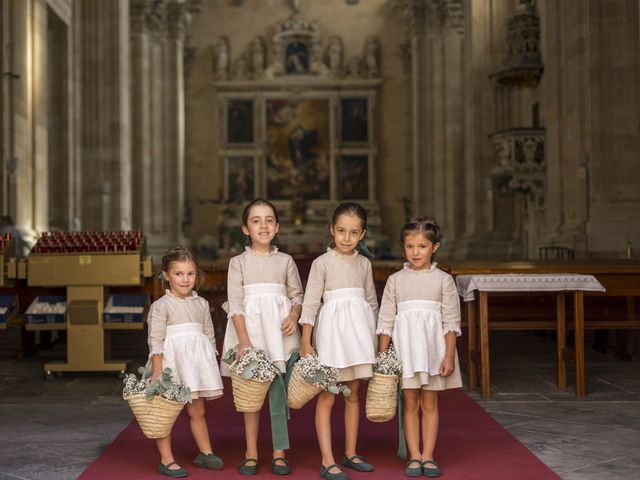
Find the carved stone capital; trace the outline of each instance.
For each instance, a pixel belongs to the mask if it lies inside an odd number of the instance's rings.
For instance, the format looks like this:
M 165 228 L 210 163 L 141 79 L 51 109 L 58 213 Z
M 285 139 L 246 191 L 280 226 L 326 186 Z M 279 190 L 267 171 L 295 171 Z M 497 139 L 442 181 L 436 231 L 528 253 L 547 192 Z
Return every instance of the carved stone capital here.
M 162 36 L 167 34 L 167 28 L 168 0 L 152 0 L 152 6 L 146 18 L 146 27 L 151 33 L 157 36 Z
M 173 3 L 168 5 L 167 14 L 167 27 L 168 33 L 171 38 L 184 39 L 187 27 L 191 20 L 191 14 L 187 8 L 187 4 L 185 3 L 181 4 Z
M 131 0 L 130 7 L 130 12 L 131 34 L 147 33 L 148 29 L 148 19 L 153 9 L 154 0 Z
M 407 21 L 411 31 L 416 34 L 423 34 L 429 31 L 439 31 L 450 29 L 462 32 L 464 28 L 464 17 L 463 13 L 462 0 L 393 0 L 392 6 L 400 12 Z

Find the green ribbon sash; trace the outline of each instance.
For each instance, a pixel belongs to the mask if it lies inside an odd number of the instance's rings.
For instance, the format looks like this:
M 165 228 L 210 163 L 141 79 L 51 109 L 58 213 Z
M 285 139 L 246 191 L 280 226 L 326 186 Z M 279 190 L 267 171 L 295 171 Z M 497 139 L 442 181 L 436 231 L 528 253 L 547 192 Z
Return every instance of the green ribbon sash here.
M 290 417 L 287 398 L 287 391 L 294 364 L 300 357 L 298 352 L 294 352 L 288 360 L 285 373 L 277 375 L 271 384 L 269 390 L 269 402 L 273 449 L 276 450 L 286 450 L 290 448 L 287 423 Z
M 401 382 L 398 382 L 397 395 L 397 412 L 398 418 L 399 440 L 399 444 L 397 453 L 397 457 L 403 459 L 407 459 L 407 449 L 405 436 L 404 431 L 404 424 L 403 409 L 404 411 L 403 397 L 401 385 Z

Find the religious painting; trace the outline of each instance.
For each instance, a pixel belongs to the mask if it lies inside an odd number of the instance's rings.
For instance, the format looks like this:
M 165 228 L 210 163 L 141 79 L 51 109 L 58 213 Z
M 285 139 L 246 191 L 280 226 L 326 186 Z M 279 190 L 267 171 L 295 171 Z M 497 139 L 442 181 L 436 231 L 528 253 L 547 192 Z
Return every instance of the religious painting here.
M 340 198 L 344 200 L 366 200 L 369 196 L 369 159 L 368 155 L 342 155 L 340 159 L 339 172 Z
M 240 202 L 250 200 L 255 196 L 254 179 L 254 158 L 250 156 L 231 156 L 227 158 L 227 200 Z
M 288 200 L 292 198 L 313 199 L 328 199 L 330 195 L 329 140 L 329 101 L 325 99 L 303 99 L 299 100 L 271 99 L 266 102 L 266 190 L 269 199 Z
M 304 42 L 294 41 L 287 45 L 285 53 L 285 66 L 287 74 L 307 74 L 309 71 L 309 51 L 307 46 Z
M 254 142 L 253 100 L 244 99 L 228 100 L 227 109 L 227 144 L 248 144 Z
M 366 142 L 369 140 L 368 109 L 368 100 L 365 98 L 343 98 L 341 101 L 341 140 L 344 142 Z

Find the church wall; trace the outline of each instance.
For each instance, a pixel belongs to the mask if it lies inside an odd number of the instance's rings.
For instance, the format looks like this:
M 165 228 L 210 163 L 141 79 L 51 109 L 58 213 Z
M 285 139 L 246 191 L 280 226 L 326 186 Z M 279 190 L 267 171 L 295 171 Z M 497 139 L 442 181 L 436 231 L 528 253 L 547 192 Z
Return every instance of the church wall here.
M 545 71 L 538 89 L 541 97 L 541 120 L 546 129 L 547 193 L 545 213 L 545 241 L 572 247 L 580 257 L 620 257 L 626 255 L 627 241 L 640 242 L 640 228 L 628 220 L 639 209 L 640 191 L 635 180 L 640 172 L 638 157 L 640 151 L 639 128 L 640 105 L 637 88 L 640 78 L 640 65 L 638 51 L 638 4 L 633 1 L 603 2 L 545 2 L 538 4 L 542 23 L 542 43 Z
M 223 192 L 222 163 L 217 156 L 220 127 L 213 71 L 213 45 L 218 37 L 225 36 L 229 39 L 232 70 L 240 54 L 247 52 L 254 37 L 260 35 L 269 38 L 273 33 L 271 29 L 276 22 L 285 20 L 293 13 L 288 0 L 247 0 L 239 8 L 219 1 L 214 7 L 204 3 L 201 13 L 194 17 L 189 30 L 190 42 L 196 49 L 191 72 L 186 84 L 187 92 L 186 146 L 190 172 L 186 190 L 192 207 L 192 222 L 189 231 L 192 242 L 206 234 L 213 234 L 218 221 L 218 202 Z M 369 0 L 353 6 L 347 6 L 343 0 L 330 0 L 321 2 L 301 1 L 301 15 L 306 19 L 318 22 L 325 50 L 329 36 L 336 35 L 343 39 L 345 64 L 350 57 L 363 55 L 366 38 L 374 34 L 381 43 L 380 58 L 382 84 L 378 92 L 377 110 L 378 138 L 378 155 L 376 169 L 377 196 L 380 202 L 384 231 L 395 246 L 398 233 L 404 219 L 401 197 L 410 195 L 407 170 L 407 79 L 403 70 L 400 46 L 405 40 L 405 25 L 395 14 L 386 0 Z

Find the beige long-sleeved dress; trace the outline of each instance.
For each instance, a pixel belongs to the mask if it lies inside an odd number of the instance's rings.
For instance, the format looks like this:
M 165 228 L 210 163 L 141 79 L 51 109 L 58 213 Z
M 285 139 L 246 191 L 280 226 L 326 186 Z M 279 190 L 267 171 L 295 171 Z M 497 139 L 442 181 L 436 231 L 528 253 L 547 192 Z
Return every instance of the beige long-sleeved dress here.
M 359 378 L 368 378 L 372 376 L 372 366 L 375 361 L 376 338 L 376 314 L 378 306 L 373 280 L 371 262 L 356 252 L 351 255 L 344 255 L 330 248 L 326 253 L 316 259 L 312 264 L 306 289 L 300 323 L 314 325 L 314 345 L 321 363 L 340 369 L 339 381 L 347 381 Z
M 452 276 L 436 268 L 436 263 L 431 264 L 431 268 L 422 270 L 412 270 L 407 262 L 402 270 L 395 273 L 388 278 L 382 299 L 378 322 L 377 333 L 391 336 L 395 347 L 402 362 L 403 370 L 401 382 L 402 388 L 420 388 L 430 390 L 441 390 L 461 387 L 462 383 L 457 353 L 455 357 L 455 369 L 452 375 L 445 377 L 439 376 L 439 370 L 446 351 L 445 335 L 451 331 L 460 336 L 460 303 L 457 289 Z
M 215 335 L 208 302 L 194 291 L 190 297 L 182 299 L 171 294 L 167 289 L 166 294 L 151 305 L 147 318 L 148 326 L 149 362 L 154 354 L 162 355 L 163 368 L 170 367 L 175 380 L 191 389 L 193 399 L 201 398 L 212 399 L 221 396 L 224 391 L 216 357 L 217 353 Z
M 238 343 L 238 337 L 233 321 L 234 315 L 243 315 L 249 339 L 254 347 L 265 350 L 274 364 L 284 373 L 286 369 L 286 363 L 292 353 L 300 348 L 300 335 L 298 329 L 291 336 L 284 336 L 281 330 L 282 322 L 291 311 L 292 305 L 302 304 L 303 292 L 299 274 L 293 258 L 273 247 L 269 253 L 261 253 L 247 247 L 244 253 L 230 259 L 228 271 L 228 304 L 226 308 L 228 315 L 227 327 L 224 340 L 223 353 Z M 221 366 L 222 375 L 230 376 L 229 367 L 223 362 Z

